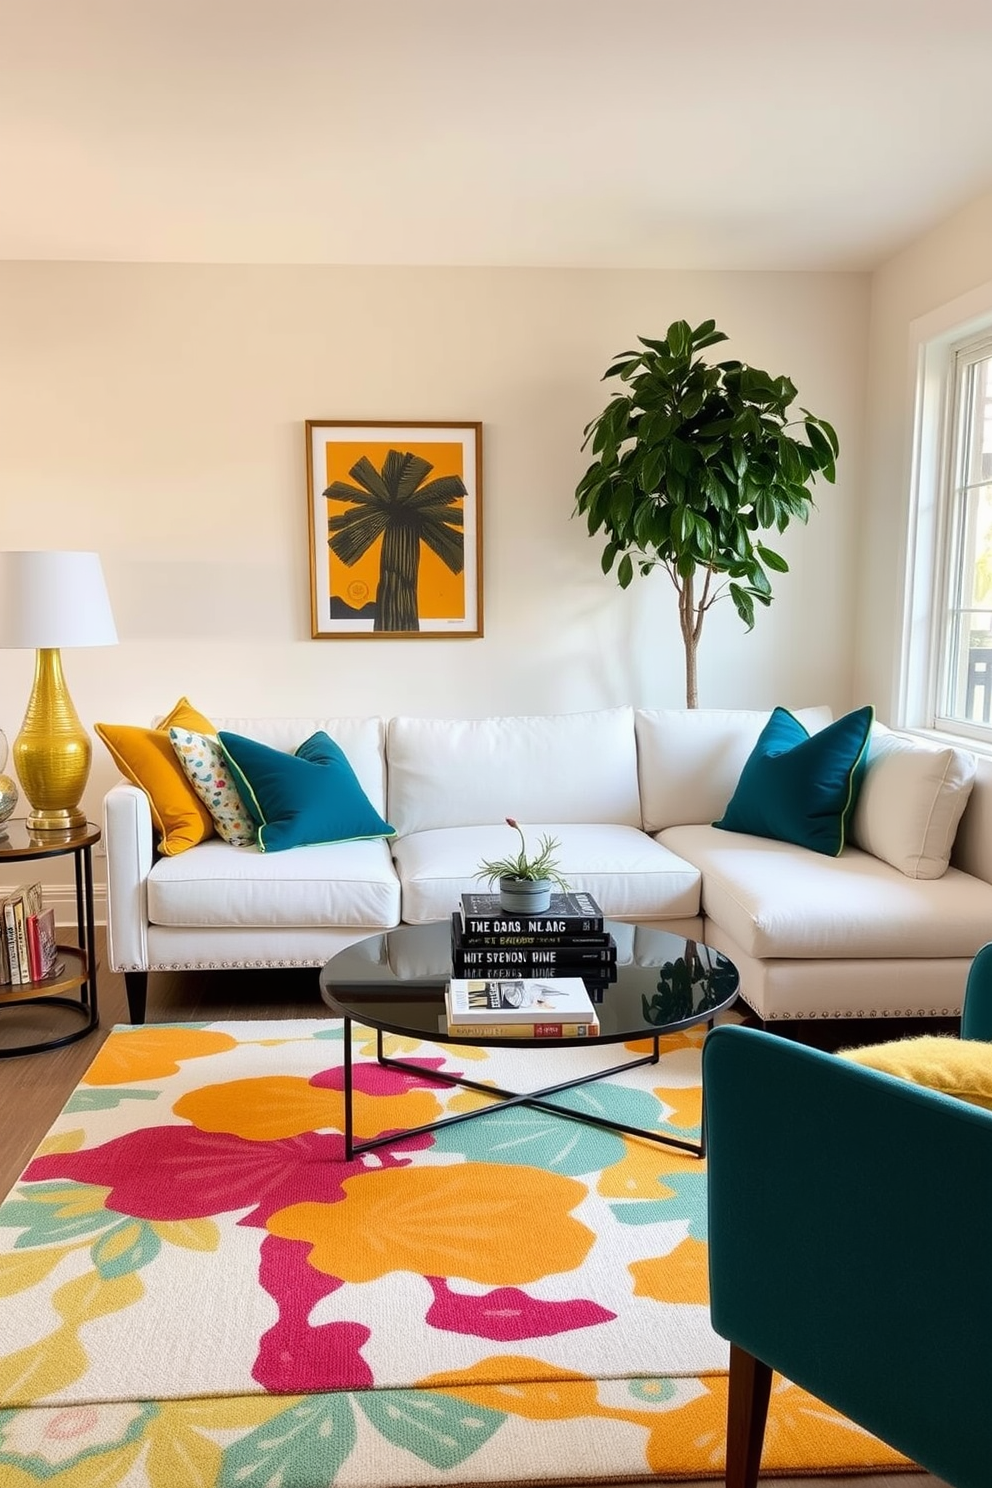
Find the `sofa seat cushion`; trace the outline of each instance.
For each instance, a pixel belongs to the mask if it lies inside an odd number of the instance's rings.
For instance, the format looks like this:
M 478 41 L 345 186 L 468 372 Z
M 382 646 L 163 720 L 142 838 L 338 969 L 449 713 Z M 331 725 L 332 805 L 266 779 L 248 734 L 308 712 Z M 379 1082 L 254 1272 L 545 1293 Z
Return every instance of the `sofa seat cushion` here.
M 757 958 L 796 958 L 971 957 L 988 939 L 992 916 L 992 885 L 951 868 L 938 880 L 915 880 L 858 849 L 846 848 L 837 859 L 762 837 L 730 834 L 709 826 L 678 826 L 660 832 L 657 840 L 702 871 L 702 913 L 717 923 L 744 951 Z
M 217 928 L 338 926 L 377 929 L 400 923 L 400 890 L 387 843 L 381 840 L 302 846 L 284 853 L 264 854 L 253 848 L 234 848 L 215 837 L 175 858 L 161 858 L 154 864 L 148 879 L 148 916 L 152 925 Z
M 545 832 L 560 841 L 556 854 L 559 870 L 574 888 L 592 893 L 608 917 L 651 920 L 695 917 L 699 908 L 699 871 L 636 828 L 620 824 L 526 823 L 527 839 L 535 841 Z M 394 840 L 392 849 L 402 888 L 402 916 L 408 924 L 448 918 L 459 905 L 461 893 L 487 889 L 486 883 L 474 878 L 481 860 L 504 855 L 514 835 L 504 824 L 427 830 Z

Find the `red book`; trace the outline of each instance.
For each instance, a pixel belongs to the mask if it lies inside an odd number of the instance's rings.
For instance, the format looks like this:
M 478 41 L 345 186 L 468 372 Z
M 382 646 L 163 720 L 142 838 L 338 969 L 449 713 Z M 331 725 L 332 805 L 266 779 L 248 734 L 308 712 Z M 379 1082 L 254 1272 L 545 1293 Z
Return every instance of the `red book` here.
M 32 914 L 26 918 L 25 927 L 29 964 L 29 974 L 32 981 L 41 980 L 43 976 L 40 943 L 38 933 L 38 915 Z
M 51 974 L 55 963 L 57 953 L 54 909 L 50 907 L 37 914 L 30 915 L 26 921 L 26 934 L 30 966 L 30 976 L 33 981 L 43 980 Z

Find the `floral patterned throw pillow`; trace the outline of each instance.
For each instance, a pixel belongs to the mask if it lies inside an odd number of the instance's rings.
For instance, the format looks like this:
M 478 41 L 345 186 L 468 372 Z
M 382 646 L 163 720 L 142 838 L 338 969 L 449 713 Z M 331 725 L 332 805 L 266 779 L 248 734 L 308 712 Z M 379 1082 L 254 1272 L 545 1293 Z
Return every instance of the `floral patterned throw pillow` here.
M 257 825 L 246 808 L 232 778 L 224 753 L 216 739 L 203 734 L 173 727 L 169 731 L 171 743 L 192 787 L 211 815 L 218 834 L 225 841 L 234 846 L 255 845 L 257 838 Z

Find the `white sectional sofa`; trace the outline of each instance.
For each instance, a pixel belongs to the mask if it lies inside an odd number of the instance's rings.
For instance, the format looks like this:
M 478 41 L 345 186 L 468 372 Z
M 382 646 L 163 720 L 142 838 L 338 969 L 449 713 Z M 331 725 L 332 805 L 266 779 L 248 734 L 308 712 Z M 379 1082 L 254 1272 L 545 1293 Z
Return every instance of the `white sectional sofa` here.
M 611 919 L 662 926 L 709 942 L 737 963 L 746 1001 L 762 1019 L 952 1015 L 960 1011 L 966 972 L 977 949 L 992 938 L 992 761 L 981 761 L 956 834 L 952 864 L 940 877 L 921 878 L 850 844 L 837 859 L 776 841 L 715 828 L 769 714 L 739 710 L 640 710 L 624 707 L 582 713 L 461 720 L 420 718 L 215 718 L 216 727 L 289 751 L 322 728 L 342 747 L 371 803 L 397 829 L 395 838 L 310 846 L 265 853 L 212 838 L 173 857 L 157 857 L 148 800 L 141 788 L 122 782 L 108 791 L 104 819 L 108 874 L 108 941 L 111 966 L 125 973 L 132 1022 L 144 1021 L 148 972 L 183 969 L 320 966 L 343 946 L 400 924 L 446 920 L 463 890 L 480 887 L 474 874 L 482 858 L 502 856 L 515 842 L 504 818 L 519 819 L 533 840 L 545 831 L 560 839 L 560 868 L 574 886 L 592 892 Z M 971 757 L 930 752 L 944 793 L 939 810 L 921 785 L 919 801 L 907 795 L 908 776 L 877 777 L 873 811 L 890 810 L 895 828 L 926 836 L 926 850 L 948 848 L 961 804 L 947 806 L 947 790 L 965 797 L 975 766 Z M 811 734 L 831 722 L 828 708 L 794 710 Z M 862 799 L 876 767 L 873 743 Z M 906 741 L 915 761 L 925 742 Z M 867 816 L 860 835 L 873 835 Z

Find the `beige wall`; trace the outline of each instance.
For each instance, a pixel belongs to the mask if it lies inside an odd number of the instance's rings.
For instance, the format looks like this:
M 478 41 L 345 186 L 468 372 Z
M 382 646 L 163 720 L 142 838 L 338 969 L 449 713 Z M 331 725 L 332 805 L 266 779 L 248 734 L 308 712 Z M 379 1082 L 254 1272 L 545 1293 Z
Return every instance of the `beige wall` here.
M 920 336 L 937 335 L 980 314 L 992 314 L 992 192 L 969 204 L 880 268 L 872 282 L 863 539 L 860 558 L 858 628 L 854 682 L 855 695 L 873 698 L 882 718 L 893 724 L 905 721 L 898 716 L 898 683 L 907 555 L 905 539 L 909 517 L 917 354 Z
M 660 573 L 623 594 L 599 569 L 600 547 L 571 516 L 575 484 L 585 467 L 580 432 L 610 396 L 600 377 L 613 354 L 683 315 L 694 323 L 712 315 L 732 337 L 726 353 L 794 378 L 805 406 L 836 423 L 843 448 L 837 487 L 822 486 L 810 528 L 790 530 L 779 542 L 793 570 L 775 581 L 777 599 L 748 636 L 728 603 L 709 616 L 699 657 L 702 706 L 851 705 L 855 552 L 859 539 L 869 280 L 861 275 L 170 266 L 0 263 L 0 486 L 6 547 L 97 548 L 103 557 L 122 642 L 117 648 L 65 653 L 66 674 L 82 720 L 147 721 L 185 693 L 206 713 L 472 714 L 580 710 L 617 704 L 682 705 L 683 655 L 670 586 Z M 485 635 L 483 639 L 370 642 L 310 640 L 303 420 L 309 418 L 480 419 L 484 426 Z M 13 738 L 30 686 L 31 655 L 0 651 L 0 726 Z M 98 741 L 86 807 L 93 818 L 116 772 Z

